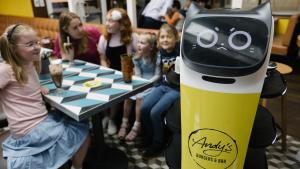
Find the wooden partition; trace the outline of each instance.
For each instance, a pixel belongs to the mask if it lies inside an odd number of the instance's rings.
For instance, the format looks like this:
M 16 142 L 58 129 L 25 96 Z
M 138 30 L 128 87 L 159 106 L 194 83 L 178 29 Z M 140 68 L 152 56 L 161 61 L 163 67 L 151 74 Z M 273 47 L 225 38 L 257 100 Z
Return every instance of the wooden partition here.
M 1 34 L 5 31 L 6 27 L 12 24 L 20 23 L 27 24 L 31 26 L 38 32 L 38 37 L 43 38 L 47 37 L 51 39 L 55 39 L 59 31 L 58 23 L 57 19 L 42 18 L 34 17 L 24 17 L 16 16 L 0 15 L 0 34 Z M 157 34 L 158 30 L 151 29 L 147 29 L 135 28 L 132 30 L 137 33 L 148 32 L 152 32 Z M 96 26 L 101 33 L 104 28 L 104 25 L 100 24 L 84 23 L 84 25 L 91 25 Z

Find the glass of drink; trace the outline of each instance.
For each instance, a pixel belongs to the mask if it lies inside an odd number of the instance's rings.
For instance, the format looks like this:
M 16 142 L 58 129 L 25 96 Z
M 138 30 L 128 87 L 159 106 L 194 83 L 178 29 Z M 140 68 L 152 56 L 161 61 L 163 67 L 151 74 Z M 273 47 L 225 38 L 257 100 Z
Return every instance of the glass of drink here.
M 170 68 L 169 62 L 166 60 L 164 60 L 162 66 L 162 73 L 165 74 L 169 71 L 169 66 Z
M 49 67 L 49 70 L 52 80 L 56 87 L 56 89 L 55 93 L 58 95 L 62 95 L 63 91 L 62 86 L 63 75 L 63 71 L 62 60 L 60 59 L 54 59 L 56 60 L 51 60 Z
M 43 48 L 52 49 L 53 47 L 51 43 L 51 41 L 49 37 L 45 37 L 40 40 L 41 45 Z
M 121 68 L 123 75 L 123 79 L 125 83 L 131 83 L 132 79 L 133 71 L 133 69 L 132 54 L 123 54 L 119 57 L 121 57 Z

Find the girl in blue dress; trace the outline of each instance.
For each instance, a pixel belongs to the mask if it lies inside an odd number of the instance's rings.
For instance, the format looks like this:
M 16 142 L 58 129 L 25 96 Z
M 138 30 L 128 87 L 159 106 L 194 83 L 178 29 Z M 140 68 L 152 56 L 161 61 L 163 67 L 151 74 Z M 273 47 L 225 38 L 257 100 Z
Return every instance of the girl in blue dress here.
M 139 36 L 137 46 L 137 51 L 134 56 L 133 59 L 135 76 L 138 76 L 149 80 L 153 82 L 158 81 L 161 76 L 161 58 L 157 54 L 156 38 L 155 34 L 149 33 L 144 33 Z M 124 139 L 128 141 L 133 141 L 136 137 L 140 131 L 141 127 L 140 116 L 140 108 L 143 98 L 151 92 L 153 88 L 150 88 L 132 98 L 136 100 L 135 115 L 135 121 L 129 133 L 127 135 L 127 131 L 129 127 L 128 120 L 131 111 L 132 99 L 126 99 L 124 103 L 124 110 L 121 127 L 118 133 L 118 137 L 121 139 Z

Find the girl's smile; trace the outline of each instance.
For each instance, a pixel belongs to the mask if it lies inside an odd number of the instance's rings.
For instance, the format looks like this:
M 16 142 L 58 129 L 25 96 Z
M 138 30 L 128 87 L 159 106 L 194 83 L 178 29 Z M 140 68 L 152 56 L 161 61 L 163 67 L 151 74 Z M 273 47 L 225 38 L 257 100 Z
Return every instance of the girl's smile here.
M 159 45 L 168 52 L 170 52 L 175 48 L 176 42 L 175 36 L 172 36 L 174 35 L 168 33 L 167 30 L 162 29 L 160 33 L 159 40 Z
M 29 32 L 24 33 L 24 35 L 20 36 L 20 39 L 18 40 L 17 47 L 18 50 L 17 51 L 21 58 L 26 62 L 39 61 L 40 57 L 40 50 L 41 48 L 38 40 L 37 39 L 37 34 L 35 31 L 31 30 L 27 31 Z

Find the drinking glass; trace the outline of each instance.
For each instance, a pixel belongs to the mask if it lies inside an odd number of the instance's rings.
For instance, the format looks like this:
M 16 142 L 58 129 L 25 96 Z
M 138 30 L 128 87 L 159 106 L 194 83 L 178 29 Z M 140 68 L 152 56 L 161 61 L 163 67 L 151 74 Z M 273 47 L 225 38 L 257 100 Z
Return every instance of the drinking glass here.
M 123 79 L 125 83 L 131 83 L 132 79 L 133 71 L 133 69 L 132 54 L 121 54 L 121 68 L 123 75 Z
M 62 86 L 63 75 L 63 71 L 62 60 L 60 59 L 56 59 L 51 61 L 49 66 L 49 70 L 52 80 L 56 87 L 56 89 L 55 93 L 58 95 L 62 95 L 63 91 Z

